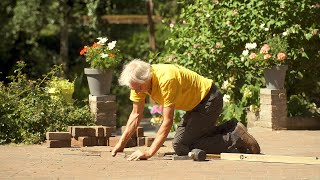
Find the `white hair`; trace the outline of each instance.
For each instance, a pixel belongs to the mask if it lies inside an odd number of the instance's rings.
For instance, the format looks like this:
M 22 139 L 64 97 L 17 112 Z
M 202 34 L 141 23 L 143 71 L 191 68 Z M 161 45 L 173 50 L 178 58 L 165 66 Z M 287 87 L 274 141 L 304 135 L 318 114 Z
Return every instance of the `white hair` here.
M 122 86 L 126 86 L 130 88 L 131 87 L 131 83 L 135 83 L 144 84 L 147 80 L 151 79 L 152 75 L 151 66 L 150 64 L 139 59 L 135 59 L 131 61 L 128 64 L 124 65 L 124 67 L 119 79 L 119 84 Z

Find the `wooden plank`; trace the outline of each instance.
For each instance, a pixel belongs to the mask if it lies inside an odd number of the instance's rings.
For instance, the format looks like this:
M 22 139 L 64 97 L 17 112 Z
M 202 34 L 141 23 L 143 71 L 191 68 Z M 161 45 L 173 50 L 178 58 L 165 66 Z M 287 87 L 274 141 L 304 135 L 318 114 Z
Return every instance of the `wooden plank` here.
M 148 15 L 102 15 L 104 16 L 100 16 L 101 20 L 106 23 L 111 24 L 149 24 Z M 153 23 L 161 23 L 162 21 L 162 17 L 160 16 L 152 16 L 152 19 Z M 92 17 L 88 16 L 84 16 L 82 17 L 84 21 L 90 21 Z
M 265 162 L 276 163 L 280 163 L 299 164 L 320 164 L 320 157 L 308 157 L 290 156 L 272 155 L 252 154 L 248 154 L 230 153 L 221 153 L 221 159 L 226 160 L 231 160 L 248 161 Z

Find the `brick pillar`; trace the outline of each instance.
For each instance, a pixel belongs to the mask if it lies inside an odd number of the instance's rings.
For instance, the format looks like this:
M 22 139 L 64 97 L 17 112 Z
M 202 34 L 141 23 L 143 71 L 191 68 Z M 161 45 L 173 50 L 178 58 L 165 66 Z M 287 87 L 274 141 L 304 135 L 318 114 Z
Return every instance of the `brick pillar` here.
M 117 112 L 116 96 L 114 95 L 109 95 L 95 96 L 90 94 L 89 97 L 89 104 L 91 113 L 94 115 L 96 122 L 97 126 L 98 125 L 106 126 L 116 128 L 116 110 Z
M 284 89 L 269 89 L 264 88 L 260 89 L 260 107 L 259 120 L 255 122 L 255 126 L 265 127 L 274 129 L 275 130 L 282 129 L 286 129 L 287 125 L 287 99 L 286 90 Z

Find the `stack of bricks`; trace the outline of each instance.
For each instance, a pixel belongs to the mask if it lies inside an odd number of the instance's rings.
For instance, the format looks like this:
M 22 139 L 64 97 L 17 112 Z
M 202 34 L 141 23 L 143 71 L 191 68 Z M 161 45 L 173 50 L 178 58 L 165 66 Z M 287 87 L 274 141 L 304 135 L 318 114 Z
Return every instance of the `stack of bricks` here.
M 68 132 L 47 132 L 46 135 L 46 142 L 49 148 L 54 148 L 71 147 L 71 134 Z
M 78 146 L 82 147 L 89 146 L 108 146 L 109 142 L 109 138 L 114 130 L 114 128 L 105 126 L 70 126 L 69 125 L 68 130 L 72 137 L 71 138 L 71 145 L 74 146 Z
M 49 148 L 56 148 L 76 146 L 76 147 L 97 146 L 109 146 L 114 147 L 120 139 L 120 136 L 116 136 L 112 133 L 115 132 L 114 127 L 102 126 L 69 126 L 68 129 L 69 132 L 46 132 L 47 143 Z M 148 137 L 144 136 L 144 132 L 143 127 L 138 127 L 136 131 L 132 136 L 127 143 L 125 147 L 146 146 L 150 147 L 153 141 L 154 141 L 154 137 Z M 122 126 L 122 133 L 126 127 Z
M 271 128 L 275 130 L 284 129 L 286 129 L 287 125 L 287 99 L 286 90 L 284 89 L 268 89 L 264 88 L 260 90 L 260 107 L 259 120 L 255 122 L 255 126 L 265 127 L 267 128 Z
M 115 101 L 116 101 L 116 96 L 114 95 L 107 95 L 95 96 L 90 94 L 89 97 L 89 104 L 91 113 L 93 114 L 97 125 L 112 127 L 116 128 L 116 117 L 117 105 Z
M 154 137 L 148 137 L 144 136 L 144 131 L 143 127 L 138 127 L 137 130 L 136 130 L 128 141 L 125 147 L 127 148 L 131 147 L 140 146 L 145 146 L 150 147 L 153 141 L 154 141 Z M 109 138 L 109 146 L 113 147 L 116 145 L 120 138 L 120 136 L 113 136 Z M 122 126 L 121 130 L 122 132 L 123 133 L 126 127 L 127 126 Z

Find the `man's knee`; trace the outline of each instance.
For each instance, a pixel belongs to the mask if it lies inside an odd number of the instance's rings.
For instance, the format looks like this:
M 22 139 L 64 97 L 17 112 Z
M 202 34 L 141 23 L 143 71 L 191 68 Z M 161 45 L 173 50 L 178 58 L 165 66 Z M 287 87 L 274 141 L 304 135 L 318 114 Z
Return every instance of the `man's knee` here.
M 173 141 L 172 146 L 173 144 L 173 148 L 176 154 L 180 156 L 185 155 L 187 155 L 190 151 L 189 147 L 188 146 L 183 144 L 179 142 Z

